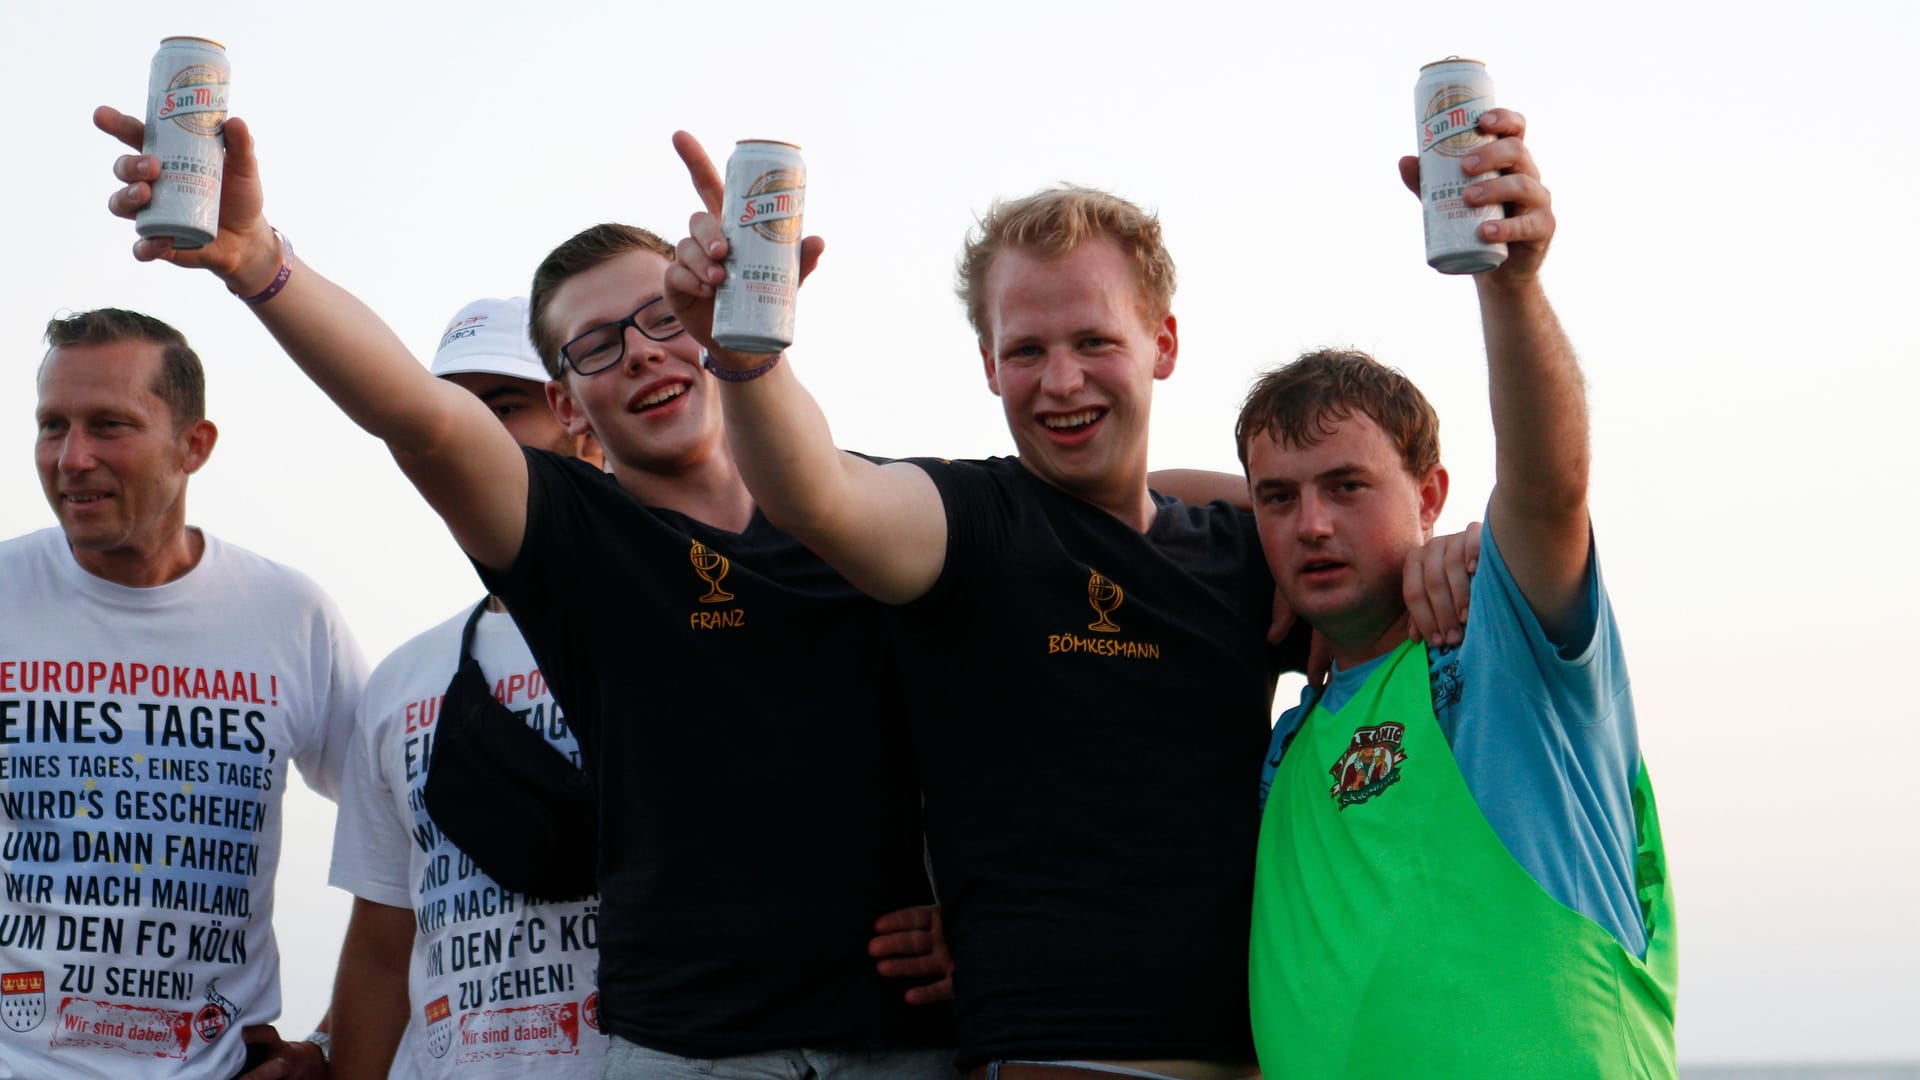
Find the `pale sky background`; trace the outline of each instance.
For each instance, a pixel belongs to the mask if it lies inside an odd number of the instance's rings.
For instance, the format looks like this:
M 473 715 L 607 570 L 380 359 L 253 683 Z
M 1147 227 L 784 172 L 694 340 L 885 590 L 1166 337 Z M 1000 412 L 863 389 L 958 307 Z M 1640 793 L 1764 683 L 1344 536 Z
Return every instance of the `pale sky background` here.
M 1902 681 L 1920 601 L 1910 523 L 1920 335 L 1911 316 L 1920 236 L 1913 83 L 1920 5 L 1837 2 L 1791 8 L 1628 1 L 1561 15 L 1547 5 L 1100 3 L 988 0 L 964 5 L 627 4 L 123 4 L 3 0 L 0 33 L 9 50 L 8 272 L 0 312 L 11 373 L 0 385 L 16 463 L 0 471 L 0 535 L 52 524 L 30 464 L 34 373 L 49 316 L 109 304 L 146 310 L 180 326 L 206 360 L 219 448 L 192 488 L 191 521 L 310 573 L 336 597 L 373 660 L 480 595 L 463 558 L 375 441 L 345 421 L 211 276 L 131 260 L 132 227 L 104 211 L 116 145 L 89 125 L 94 104 L 141 110 L 150 56 L 166 34 L 204 34 L 230 49 L 233 111 L 255 125 L 271 220 L 294 237 L 302 257 L 368 301 L 423 358 L 467 299 L 522 293 L 540 256 L 582 226 L 621 219 L 679 238 L 694 204 L 668 136 L 686 126 L 722 159 L 735 138 L 772 137 L 802 144 L 810 173 L 807 228 L 828 238 L 827 260 L 802 297 L 794 362 L 848 447 L 894 455 L 1011 452 L 949 280 L 965 229 L 990 200 L 1065 179 L 1105 187 L 1159 209 L 1179 268 L 1180 367 L 1157 391 L 1152 464 L 1235 470 L 1231 420 L 1252 376 L 1318 344 L 1354 344 L 1409 372 L 1438 406 L 1454 491 L 1444 529 L 1477 517 L 1492 479 L 1484 368 L 1471 285 L 1425 268 L 1417 202 L 1400 187 L 1393 161 L 1413 148 L 1412 87 L 1419 65 L 1453 53 L 1487 60 L 1502 103 L 1522 110 L 1561 222 L 1546 278 L 1592 384 L 1595 527 L 1633 673 L 1644 751 L 1658 784 L 1683 930 L 1682 1061 L 1920 1060 L 1920 708 Z M 291 798 L 278 908 L 289 1036 L 304 1033 L 323 1008 L 348 898 L 324 886 L 332 807 L 302 790 Z

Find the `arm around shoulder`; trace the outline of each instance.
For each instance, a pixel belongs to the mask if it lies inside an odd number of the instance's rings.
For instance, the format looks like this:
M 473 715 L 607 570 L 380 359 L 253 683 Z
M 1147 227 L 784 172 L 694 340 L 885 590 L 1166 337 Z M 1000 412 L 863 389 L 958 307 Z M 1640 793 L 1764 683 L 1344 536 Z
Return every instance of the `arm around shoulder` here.
M 1217 501 L 1224 502 L 1238 509 L 1251 512 L 1253 508 L 1251 494 L 1245 477 L 1237 474 L 1183 468 L 1159 470 L 1149 473 L 1148 482 L 1152 490 L 1171 496 L 1191 505 L 1200 505 Z

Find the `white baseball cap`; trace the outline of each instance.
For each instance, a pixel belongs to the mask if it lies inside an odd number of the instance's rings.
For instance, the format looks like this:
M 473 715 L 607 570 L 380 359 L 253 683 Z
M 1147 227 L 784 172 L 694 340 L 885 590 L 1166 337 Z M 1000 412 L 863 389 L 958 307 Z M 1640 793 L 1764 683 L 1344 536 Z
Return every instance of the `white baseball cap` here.
M 505 375 L 544 384 L 550 377 L 530 342 L 528 320 L 528 301 L 523 297 L 479 299 L 463 307 L 453 318 L 443 332 L 431 365 L 431 373 L 436 377 L 459 373 L 484 373 Z

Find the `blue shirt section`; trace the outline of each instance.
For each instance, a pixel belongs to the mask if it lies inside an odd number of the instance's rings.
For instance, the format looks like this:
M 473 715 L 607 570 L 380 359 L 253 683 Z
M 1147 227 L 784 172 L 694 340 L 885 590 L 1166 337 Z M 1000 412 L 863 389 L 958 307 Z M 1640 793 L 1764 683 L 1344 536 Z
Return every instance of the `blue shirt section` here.
M 1590 550 L 1586 609 L 1564 642 L 1550 642 L 1506 567 L 1491 525 L 1485 527 L 1464 640 L 1457 649 L 1428 648 L 1435 715 L 1481 812 L 1515 859 L 1550 896 L 1607 929 L 1635 956 L 1645 955 L 1646 937 L 1635 889 L 1636 836 L 1631 794 L 1640 763 L 1635 718 L 1625 660 L 1595 553 Z M 1274 729 L 1261 783 L 1262 803 L 1284 748 L 1320 695 L 1308 688 L 1299 705 L 1283 714 Z M 1323 704 L 1337 714 L 1384 657 L 1332 673 Z

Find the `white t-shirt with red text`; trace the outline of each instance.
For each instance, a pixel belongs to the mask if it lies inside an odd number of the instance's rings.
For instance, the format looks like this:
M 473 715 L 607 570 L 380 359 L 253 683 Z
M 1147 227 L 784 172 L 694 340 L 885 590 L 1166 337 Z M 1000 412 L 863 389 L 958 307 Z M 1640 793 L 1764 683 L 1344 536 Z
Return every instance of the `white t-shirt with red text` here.
M 471 608 L 403 644 L 377 667 L 367 686 L 341 797 L 330 882 L 363 899 L 413 911 L 417 925 L 409 971 L 409 1018 L 389 1078 L 420 1078 L 599 1077 L 608 1041 L 597 1020 L 597 899 L 561 903 L 532 901 L 495 883 L 435 827 L 421 799 L 443 696 L 460 660 L 460 639 Z M 578 765 L 578 747 L 515 624 L 506 613 L 486 612 L 476 627 L 473 653 L 495 697 Z
M 275 1020 L 280 1010 L 278 952 L 272 924 L 274 878 L 281 847 L 281 804 L 293 767 L 324 796 L 337 793 L 366 664 L 332 602 L 305 575 L 207 535 L 199 564 L 176 581 L 148 589 L 117 585 L 82 570 L 58 528 L 0 542 L 0 857 L 6 888 L 0 903 L 0 1076 L 232 1078 L 244 1061 L 241 1027 Z

